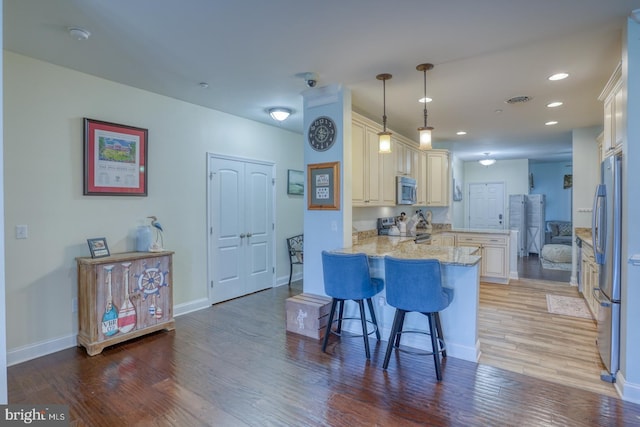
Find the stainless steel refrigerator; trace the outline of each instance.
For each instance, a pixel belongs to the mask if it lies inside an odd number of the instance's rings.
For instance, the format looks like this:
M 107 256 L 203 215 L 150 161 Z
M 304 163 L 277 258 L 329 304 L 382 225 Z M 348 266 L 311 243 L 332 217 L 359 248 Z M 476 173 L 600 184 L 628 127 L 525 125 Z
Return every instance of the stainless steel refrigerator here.
M 619 366 L 621 274 L 621 156 L 611 156 L 604 159 L 601 165 L 601 182 L 596 189 L 594 203 L 592 225 L 592 236 L 596 261 L 599 266 L 599 285 L 594 291 L 594 295 L 599 303 L 597 317 L 598 334 L 597 343 L 600 355 L 606 369 L 601 375 L 601 379 L 605 381 L 614 382 Z

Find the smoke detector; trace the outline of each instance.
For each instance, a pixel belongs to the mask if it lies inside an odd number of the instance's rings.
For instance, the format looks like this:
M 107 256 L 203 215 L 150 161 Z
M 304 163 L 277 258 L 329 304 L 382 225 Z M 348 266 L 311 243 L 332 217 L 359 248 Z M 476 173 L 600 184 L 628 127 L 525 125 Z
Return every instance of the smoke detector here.
M 73 38 L 80 41 L 88 39 L 91 33 L 85 29 L 77 27 L 69 27 L 68 30 L 69 35 Z
M 505 100 L 505 103 L 510 104 L 515 104 L 524 103 L 528 102 L 533 99 L 532 97 L 528 96 L 516 96 Z

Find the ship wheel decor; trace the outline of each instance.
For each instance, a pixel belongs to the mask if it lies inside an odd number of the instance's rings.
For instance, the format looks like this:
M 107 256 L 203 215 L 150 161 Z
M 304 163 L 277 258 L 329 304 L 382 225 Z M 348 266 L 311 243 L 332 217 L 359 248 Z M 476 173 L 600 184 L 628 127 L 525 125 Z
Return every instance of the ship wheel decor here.
M 151 297 L 149 308 L 149 315 L 158 319 L 162 317 L 163 313 L 161 308 L 156 305 L 157 300 L 160 296 L 160 288 L 170 286 L 166 281 L 169 271 L 160 271 L 160 263 L 157 263 L 155 267 L 148 267 L 144 263 L 144 271 L 140 274 L 136 274 L 138 281 L 138 290 L 142 291 L 143 299 L 146 301 L 148 297 Z

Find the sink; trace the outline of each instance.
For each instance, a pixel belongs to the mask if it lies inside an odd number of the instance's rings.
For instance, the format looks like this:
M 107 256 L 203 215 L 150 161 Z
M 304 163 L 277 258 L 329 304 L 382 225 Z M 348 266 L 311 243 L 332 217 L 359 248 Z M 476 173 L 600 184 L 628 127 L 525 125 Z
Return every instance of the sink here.
M 417 233 L 415 239 L 414 238 L 415 243 L 426 243 L 430 242 L 431 238 L 431 234 L 429 233 Z

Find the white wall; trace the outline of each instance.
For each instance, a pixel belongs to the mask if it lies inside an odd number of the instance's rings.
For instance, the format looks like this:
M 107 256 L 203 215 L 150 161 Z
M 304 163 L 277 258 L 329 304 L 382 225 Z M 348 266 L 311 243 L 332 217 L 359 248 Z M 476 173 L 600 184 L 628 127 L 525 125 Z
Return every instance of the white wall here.
M 600 176 L 600 167 L 598 153 L 598 146 L 596 140 L 598 135 L 602 130 L 602 126 L 576 129 L 572 132 L 573 168 L 573 209 L 572 218 L 574 227 L 591 227 L 591 220 L 594 191 L 596 186 L 599 182 Z
M 640 254 L 640 223 L 638 219 L 640 212 L 640 199 L 637 188 L 640 181 L 640 121 L 636 118 L 640 117 L 640 24 L 629 18 L 623 36 L 624 43 L 622 67 L 623 80 L 627 81 L 627 117 L 626 126 L 627 138 L 623 146 L 624 153 L 622 171 L 623 210 L 622 215 L 623 227 L 622 250 L 622 285 L 621 368 L 623 375 L 617 386 L 623 389 L 625 399 L 640 403 L 640 327 L 640 308 L 640 267 L 627 263 L 628 258 L 633 255 Z M 640 16 L 640 9 L 635 12 Z
M 0 404 L 8 404 L 7 383 L 7 372 L 6 368 L 7 364 L 6 355 L 6 316 L 0 316 Z M 3 105 L 0 105 L 0 223 L 4 224 L 4 186 L 3 133 Z M 5 288 L 5 262 L 4 239 L 4 227 L 0 229 L 0 307 L 6 307 Z M 2 13 L 3 9 L 3 0 L 0 0 L 0 45 L 4 36 L 1 30 L 3 27 Z M 3 58 L 0 57 L 0 81 L 3 81 Z M 0 99 L 3 99 L 3 89 L 0 85 Z
M 10 363 L 75 344 L 78 315 L 71 310 L 72 298 L 77 296 L 76 257 L 89 255 L 86 238 L 105 236 L 113 253 L 135 250 L 133 234 L 138 221 L 149 215 L 156 215 L 165 229 L 165 248 L 174 251 L 174 300 L 176 309 L 207 298 L 206 221 L 206 153 L 210 152 L 271 161 L 276 163 L 276 234 L 277 278 L 280 283 L 287 281 L 289 269 L 284 238 L 302 232 L 303 198 L 286 195 L 287 169 L 303 170 L 302 135 L 136 89 L 5 51 L 4 111 L 5 115 L 4 143 L 6 279 L 6 316 L 12 326 L 6 331 Z M 147 128 L 149 132 L 148 197 L 82 196 L 83 164 L 83 117 Z M 13 231 L 16 224 L 29 225 L 28 240 L 15 240 Z
M 481 165 L 477 162 L 464 162 L 464 175 L 465 179 L 463 193 L 464 215 L 464 226 L 468 228 L 468 200 L 469 196 L 468 192 L 470 183 L 490 182 L 505 182 L 505 228 L 508 228 L 509 220 L 508 203 L 508 196 L 512 194 L 528 194 L 528 159 L 520 159 L 518 160 L 499 160 L 493 165 L 487 167 Z

